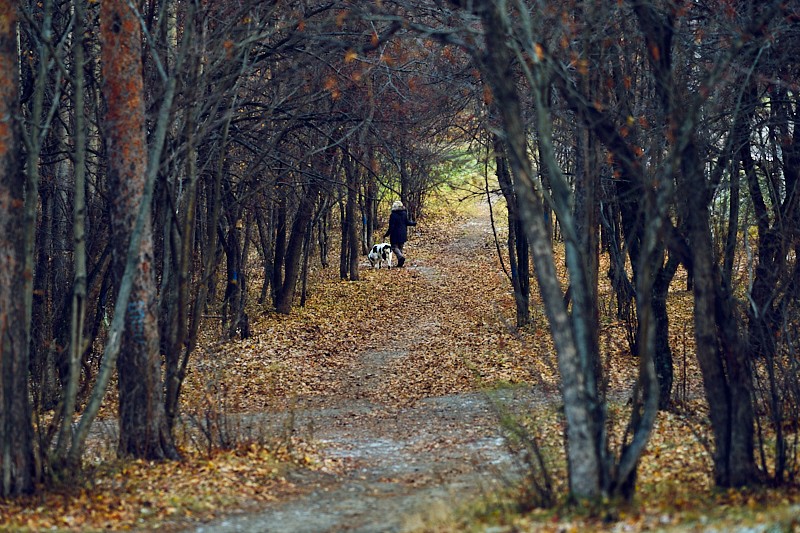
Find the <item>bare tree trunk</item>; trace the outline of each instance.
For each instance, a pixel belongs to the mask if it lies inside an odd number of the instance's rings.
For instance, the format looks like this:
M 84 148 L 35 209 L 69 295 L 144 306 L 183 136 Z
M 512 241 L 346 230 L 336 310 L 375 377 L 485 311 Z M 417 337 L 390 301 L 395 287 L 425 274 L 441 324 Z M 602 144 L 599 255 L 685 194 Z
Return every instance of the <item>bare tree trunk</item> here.
M 272 273 L 274 266 L 274 252 L 273 235 L 270 228 L 264 220 L 263 209 L 257 209 L 255 216 L 256 220 L 259 237 L 260 247 L 262 258 L 264 277 L 260 296 L 258 301 L 260 305 L 266 301 L 268 290 L 271 285 Z
M 757 261 L 750 295 L 751 303 L 748 319 L 748 330 L 751 350 L 754 355 L 765 357 L 771 362 L 776 355 L 778 333 L 784 322 L 785 299 L 781 297 L 783 280 L 791 277 L 787 262 L 788 251 L 800 240 L 800 162 L 800 134 L 788 135 L 789 123 L 797 124 L 800 112 L 795 110 L 792 117 L 776 100 L 791 101 L 788 94 L 772 97 L 773 119 L 779 125 L 772 125 L 774 137 L 781 137 L 782 169 L 785 183 L 784 200 L 773 194 L 766 200 L 761 190 L 763 181 L 759 176 L 750 151 L 749 127 L 741 140 L 739 155 L 747 180 L 750 197 L 755 212 L 758 235 Z M 746 93 L 745 108 L 751 118 L 758 97 L 754 84 Z
M 313 222 L 308 224 L 305 237 L 304 236 L 302 259 L 301 284 L 301 291 L 300 306 L 304 308 L 307 298 L 307 287 L 309 267 L 309 260 L 313 247 L 313 233 L 315 224 Z
M 717 486 L 742 486 L 754 481 L 757 471 L 754 458 L 754 416 L 752 406 L 752 376 L 740 344 L 730 332 L 732 316 L 726 316 L 717 310 L 730 304 L 719 300 L 719 270 L 714 261 L 708 215 L 708 205 L 710 198 L 706 183 L 700 172 L 701 165 L 694 150 L 694 142 L 688 142 L 681 159 L 684 179 L 679 180 L 679 195 L 687 199 L 685 213 L 692 253 L 694 277 L 694 315 L 696 348 L 709 407 L 715 445 L 714 456 L 714 475 Z
M 598 339 L 599 324 L 598 291 L 599 238 L 598 232 L 599 224 L 598 208 L 599 204 L 599 165 L 597 150 L 597 138 L 586 128 L 578 128 L 575 132 L 575 144 L 576 160 L 574 194 L 574 209 L 575 231 L 585 273 L 585 282 L 587 290 L 586 307 L 583 312 L 586 318 L 589 334 L 587 338 L 592 353 L 599 354 Z M 595 373 L 599 377 L 601 373 L 601 357 L 595 357 Z M 591 94 L 595 89 L 589 85 L 594 82 L 585 78 L 586 92 Z
M 501 190 L 505 198 L 508 212 L 508 247 L 512 286 L 514 290 L 516 313 L 516 327 L 524 327 L 530 323 L 530 310 L 529 306 L 530 286 L 529 259 L 529 247 L 522 219 L 520 215 L 517 196 L 502 141 L 495 134 L 493 142 L 496 173 Z
M 329 265 L 329 236 L 330 218 L 331 214 L 329 208 L 320 218 L 318 221 L 317 237 L 320 255 L 320 261 L 323 268 L 327 268 Z
M 25 229 L 23 225 L 23 205 L 24 177 L 20 153 L 21 128 L 16 118 L 18 107 L 18 71 L 16 37 L 16 2 L 0 0 L 0 12 L 5 21 L 0 26 L 0 352 L 0 493 L 4 498 L 32 492 L 35 482 L 35 465 L 33 449 L 33 431 L 28 389 L 28 345 L 23 324 L 26 317 L 24 302 L 17 292 L 25 283 Z
M 240 288 L 240 293 L 236 308 L 235 321 L 235 331 L 238 331 L 240 338 L 244 339 L 250 337 L 249 321 L 249 317 L 246 312 L 246 308 L 248 292 L 247 259 L 249 255 L 252 238 L 253 228 L 253 216 L 250 210 L 246 214 L 244 241 L 242 248 L 242 255 L 240 263 L 241 267 Z
M 339 205 L 341 228 L 341 241 L 339 263 L 339 271 L 340 279 L 345 280 L 348 278 L 350 260 L 349 259 L 350 247 L 349 240 L 351 232 L 349 228 L 350 224 L 347 214 L 347 210 L 344 203 L 341 198 L 338 203 Z
M 185 127 L 187 138 L 187 148 L 185 170 L 186 183 L 179 211 L 181 218 L 181 236 L 178 265 L 175 308 L 170 310 L 172 317 L 169 329 L 172 337 L 167 339 L 168 349 L 165 355 L 165 409 L 168 426 L 172 432 L 178 416 L 179 396 L 184 374 L 183 369 L 193 346 L 193 339 L 188 339 L 190 326 L 189 319 L 194 317 L 190 311 L 191 301 L 190 297 L 192 278 L 191 271 L 197 223 L 197 202 L 198 191 L 197 153 L 193 131 L 194 121 L 188 117 Z M 201 279 L 199 287 L 205 286 Z M 186 116 L 194 116 L 190 111 Z
M 203 312 L 207 303 L 209 280 L 215 279 L 216 267 L 217 230 L 220 214 L 222 182 L 224 167 L 224 156 L 219 156 L 208 197 L 208 215 L 205 247 L 206 251 L 201 261 L 203 274 L 198 281 L 193 302 L 190 306 L 190 287 L 191 281 L 190 266 L 193 261 L 193 252 L 197 204 L 198 173 L 193 131 L 195 118 L 190 118 L 187 122 L 186 128 L 189 141 L 186 164 L 186 174 L 189 181 L 185 194 L 187 203 L 184 215 L 179 273 L 178 326 L 178 334 L 172 344 L 172 353 L 167 355 L 166 411 L 168 428 L 172 431 L 178 415 L 181 388 L 186 375 L 190 357 L 195 349 Z M 228 140 L 231 116 L 229 111 L 223 123 L 220 145 L 220 154 L 224 154 Z M 179 63 L 188 44 L 191 33 L 185 29 L 181 53 L 178 58 Z M 188 19 L 194 19 L 194 8 L 190 7 Z M 170 87 L 174 87 L 174 76 L 170 80 Z M 168 114 L 161 114 L 160 118 L 168 117 Z M 194 66 L 200 71 L 199 65 Z
M 592 354 L 587 353 L 586 324 L 583 319 L 585 288 L 582 283 L 583 272 L 577 271 L 574 277 L 572 269 L 579 268 L 573 241 L 567 252 L 571 269 L 570 276 L 577 299 L 572 321 L 567 313 L 555 268 L 553 252 L 544 218 L 541 199 L 538 195 L 533 169 L 529 159 L 521 109 L 513 75 L 510 71 L 512 56 L 507 44 L 504 29 L 509 26 L 502 6 L 487 0 L 481 13 L 486 28 L 487 56 L 484 66 L 503 120 L 510 163 L 520 182 L 518 193 L 520 198 L 521 214 L 525 219 L 537 276 L 558 357 L 567 426 L 567 454 L 571 495 L 579 500 L 600 498 L 603 485 L 604 471 L 601 454 L 604 444 L 598 439 L 603 422 L 599 409 L 594 379 L 594 363 Z M 556 170 L 551 146 L 547 146 L 548 132 L 543 130 L 539 134 L 543 149 L 542 162 L 547 161 L 549 172 Z M 543 126 L 546 118 L 543 99 L 539 98 L 535 105 L 542 118 L 536 125 Z M 566 227 L 567 242 L 575 228 Z M 541 98 L 541 87 L 535 87 L 533 92 Z M 560 198 L 554 203 L 565 200 L 566 191 L 562 190 Z M 568 212 L 561 210 L 560 217 L 569 216 Z M 555 182 L 550 184 L 556 189 L 556 176 L 550 176 Z
M 323 204 L 320 208 L 317 223 L 317 240 L 319 248 L 320 262 L 323 268 L 327 268 L 329 264 L 328 255 L 329 257 L 329 230 L 332 205 L 335 200 L 329 195 L 323 197 Z
M 349 154 L 343 154 L 343 164 L 346 176 L 347 186 L 347 194 L 345 214 L 346 218 L 348 255 L 347 271 L 349 276 L 349 281 L 359 281 L 359 276 L 358 269 L 359 247 L 357 212 L 357 198 L 359 190 L 359 173 L 353 160 Z
M 375 242 L 374 232 L 377 227 L 377 220 L 378 188 L 376 178 L 373 172 L 368 171 L 365 176 L 364 195 L 364 227 L 366 254 Z M 369 160 L 371 164 L 371 168 L 374 167 L 374 154 L 369 149 Z
M 278 294 L 284 282 L 284 273 L 283 269 L 286 253 L 287 208 L 285 197 L 281 197 L 275 210 L 274 215 L 274 236 L 274 255 L 272 275 L 272 293 L 273 305 L 277 308 Z
M 670 285 L 679 265 L 679 260 L 671 254 L 665 265 L 657 269 L 653 286 L 652 309 L 655 331 L 655 341 L 653 354 L 659 387 L 659 409 L 664 410 L 669 407 L 671 400 L 671 395 L 674 378 L 674 369 L 672 352 L 669 342 L 669 317 L 667 309 L 667 299 Z
M 36 278 L 35 257 L 38 203 L 40 199 L 39 191 L 40 179 L 40 154 L 52 115 L 46 116 L 44 109 L 44 100 L 49 77 L 47 64 L 51 61 L 50 47 L 44 41 L 38 41 L 36 54 L 38 58 L 38 64 L 29 116 L 29 130 L 26 139 L 27 159 L 25 167 L 26 180 L 25 185 L 25 269 L 26 273 L 23 286 L 23 297 L 25 305 L 26 319 L 23 323 L 27 343 L 30 343 L 33 311 L 33 285 Z M 41 4 L 41 34 L 43 39 L 52 35 L 53 2 L 48 0 Z M 60 91 L 60 70 L 57 74 L 56 91 Z
M 55 178 L 48 173 L 53 167 L 47 167 L 43 186 L 39 187 L 39 204 L 41 208 L 41 214 L 35 252 L 36 264 L 33 289 L 32 310 L 32 324 L 30 348 L 31 369 L 33 374 L 32 391 L 34 409 L 53 409 L 57 404 L 60 390 L 56 374 L 54 357 L 55 353 L 54 346 L 53 313 L 55 294 L 52 290 L 53 284 L 54 265 L 51 261 L 54 248 L 54 234 L 57 230 L 54 219 L 55 211 Z
M 75 128 L 74 139 L 74 194 L 73 221 L 74 281 L 72 294 L 70 330 L 68 354 L 68 368 L 64 393 L 61 425 L 54 455 L 57 462 L 63 467 L 73 436 L 72 429 L 72 420 L 75 410 L 80 374 L 80 363 L 84 347 L 84 330 L 86 313 L 87 289 L 86 234 L 85 228 L 86 210 L 85 194 L 86 188 L 86 151 L 87 135 L 84 98 L 84 68 L 85 62 L 82 39 L 78 36 L 83 36 L 85 10 L 82 0 L 74 1 L 75 27 L 74 57 L 73 61 L 74 91 L 73 95 Z
M 243 274 L 242 270 L 241 230 L 240 226 L 241 220 L 232 221 L 231 226 L 228 230 L 227 235 L 221 235 L 220 241 L 225 252 L 226 260 L 226 273 L 227 279 L 225 292 L 222 305 L 222 326 L 223 334 L 229 338 L 234 335 L 236 327 L 236 317 L 238 305 L 240 298 L 242 278 Z
M 278 292 L 276 306 L 276 312 L 289 315 L 296 290 L 296 286 L 300 272 L 302 253 L 302 246 L 306 233 L 306 226 L 310 224 L 320 187 L 319 183 L 315 180 L 309 185 L 307 190 L 301 199 L 293 222 L 286 250 L 285 265 L 285 274 L 283 284 Z
M 145 211 L 136 267 L 133 275 L 130 299 L 124 309 L 115 308 L 115 313 L 125 313 L 125 334 L 121 341 L 117 363 L 119 387 L 120 454 L 150 459 L 160 459 L 178 457 L 166 423 L 156 302 L 152 232 L 148 199 L 145 194 L 148 163 L 141 56 L 141 36 L 138 19 L 125 0 L 111 1 L 102 4 L 101 23 L 104 92 L 108 106 L 107 119 L 110 188 L 115 192 L 111 202 L 112 238 L 116 244 L 114 250 L 114 268 L 117 286 L 123 284 L 129 244 L 141 206 Z

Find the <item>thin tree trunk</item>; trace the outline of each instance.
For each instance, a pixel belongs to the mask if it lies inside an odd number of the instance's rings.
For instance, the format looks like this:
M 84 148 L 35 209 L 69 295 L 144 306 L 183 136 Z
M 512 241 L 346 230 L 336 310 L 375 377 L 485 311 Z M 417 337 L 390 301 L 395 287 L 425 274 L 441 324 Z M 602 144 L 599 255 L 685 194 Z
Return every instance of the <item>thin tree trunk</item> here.
M 278 204 L 274 214 L 274 255 L 272 277 L 272 293 L 273 305 L 277 308 L 278 294 L 284 282 L 284 275 L 283 267 L 285 260 L 286 252 L 287 209 L 285 196 L 278 199 Z
M 339 264 L 339 271 L 340 279 L 345 280 L 348 278 L 349 266 L 349 254 L 350 248 L 349 239 L 350 235 L 349 224 L 349 220 L 347 216 L 347 211 L 344 203 L 341 198 L 339 201 L 339 206 L 341 226 L 341 242 Z
M 672 386 L 674 379 L 674 369 L 672 352 L 669 342 L 669 316 L 667 308 L 667 299 L 670 285 L 679 265 L 679 260 L 671 254 L 665 266 L 657 268 L 653 288 L 653 294 L 651 304 L 654 322 L 655 334 L 653 353 L 659 389 L 659 409 L 665 410 L 670 406 Z
M 235 98 L 226 111 L 220 143 L 220 155 L 218 159 L 208 200 L 208 226 L 206 234 L 207 240 L 204 244 L 207 253 L 203 255 L 202 264 L 203 275 L 197 285 L 197 290 L 188 320 L 187 331 L 183 340 L 185 345 L 174 377 L 168 380 L 168 396 L 166 400 L 169 416 L 171 420 L 168 424 L 172 427 L 177 416 L 181 387 L 186 375 L 190 357 L 196 347 L 198 334 L 202 319 L 202 315 L 207 303 L 210 279 L 215 279 L 217 268 L 217 259 L 216 250 L 218 245 L 216 228 L 219 222 L 221 208 L 222 182 L 225 167 L 223 155 L 227 146 L 232 115 L 230 111 L 235 105 Z M 190 243 L 184 243 L 181 260 L 187 262 L 180 269 L 187 272 L 185 295 L 187 307 L 189 299 L 189 266 L 192 261 L 190 252 L 192 247 Z M 187 162 L 187 173 L 190 179 L 197 178 L 197 168 L 196 161 L 191 150 Z M 192 233 L 189 228 L 195 216 L 187 211 L 184 234 L 184 238 Z M 196 183 L 191 183 L 190 191 L 196 190 Z M 183 51 L 188 47 L 188 41 L 184 40 Z M 194 10 L 190 9 L 190 19 L 194 17 Z M 184 39 L 187 39 L 188 32 L 184 32 Z
M 365 215 L 364 222 L 364 227 L 366 254 L 375 242 L 374 232 L 377 227 L 377 221 L 378 187 L 376 178 L 373 172 L 367 171 L 365 176 L 364 197 L 364 211 Z M 374 153 L 369 149 L 369 160 L 372 166 L 375 164 Z
M 328 196 L 323 197 L 323 205 L 320 209 L 320 214 L 317 221 L 317 239 L 319 248 L 320 262 L 323 268 L 327 268 L 329 265 L 328 255 L 329 256 L 329 231 L 331 212 L 331 203 L 333 200 Z
M 249 210 L 246 214 L 244 241 L 242 248 L 242 256 L 240 260 L 241 271 L 239 293 L 239 297 L 237 302 L 235 318 L 236 330 L 240 334 L 240 338 L 244 339 L 250 337 L 249 322 L 249 318 L 245 309 L 247 302 L 248 291 L 247 260 L 249 256 L 253 230 L 253 215 Z
M 256 220 L 259 237 L 263 265 L 264 279 L 259 300 L 259 304 L 265 303 L 272 278 L 272 271 L 274 267 L 274 250 L 272 234 L 267 224 L 264 220 L 263 210 L 259 208 L 256 212 Z
M 358 267 L 359 249 L 358 226 L 356 214 L 357 199 L 359 188 L 359 174 L 353 161 L 351 156 L 347 154 L 343 154 L 343 161 L 347 182 L 347 195 L 345 213 L 346 218 L 348 254 L 347 270 L 350 281 L 359 281 Z
M 45 118 L 44 107 L 44 100 L 49 78 L 48 67 L 50 60 L 50 47 L 39 40 L 36 54 L 38 58 L 38 67 L 30 112 L 30 130 L 26 139 L 27 159 L 25 167 L 26 180 L 25 185 L 25 275 L 23 287 L 23 296 L 25 308 L 25 320 L 23 324 L 26 339 L 26 344 L 30 344 L 33 309 L 33 284 L 36 276 L 35 267 L 35 253 L 40 174 L 40 153 L 49 123 L 49 118 Z M 41 33 L 43 37 L 52 35 L 53 2 L 49 0 L 42 2 L 42 14 Z M 55 87 L 59 92 L 61 72 L 57 70 Z M 58 100 L 57 95 L 54 100 Z
M 309 260 L 313 246 L 313 238 L 314 222 L 308 224 L 303 244 L 302 264 L 301 281 L 301 291 L 300 306 L 305 307 L 307 296 L 307 286 L 309 266 Z
M 310 223 L 320 187 L 318 181 L 312 181 L 301 200 L 294 218 L 286 250 L 284 282 L 278 294 L 276 305 L 276 312 L 289 315 L 296 290 L 296 286 L 301 267 L 302 245 L 306 232 L 306 227 Z
M 75 22 L 74 63 L 73 67 L 74 85 L 74 119 L 75 123 L 74 138 L 74 192 L 73 223 L 74 279 L 72 296 L 68 364 L 60 428 L 55 453 L 56 462 L 63 463 L 66 459 L 68 450 L 73 438 L 72 419 L 75 411 L 80 373 L 80 363 L 83 351 L 87 296 L 86 235 L 85 227 L 86 209 L 85 195 L 86 187 L 86 150 L 87 136 L 84 97 L 84 66 L 85 62 L 82 39 L 85 13 L 83 0 L 75 0 L 74 5 Z
M 599 430 L 603 425 L 602 417 L 598 417 L 598 408 L 594 378 L 594 360 L 587 351 L 585 323 L 581 314 L 585 308 L 582 272 L 577 276 L 571 275 L 577 300 L 574 309 L 578 310 L 571 320 L 566 310 L 555 267 L 553 252 L 544 218 L 541 198 L 537 195 L 533 169 L 529 158 L 519 99 L 510 69 L 512 58 L 503 29 L 509 27 L 502 8 L 493 2 L 485 2 L 482 14 L 486 30 L 487 56 L 484 67 L 491 73 L 488 77 L 503 120 L 511 167 L 521 183 L 517 193 L 520 198 L 521 213 L 525 220 L 536 273 L 558 358 L 567 427 L 567 454 L 571 495 L 579 500 L 599 498 L 604 477 L 601 448 L 605 445 L 598 441 Z M 556 170 L 552 146 L 547 146 L 548 131 L 542 129 L 539 133 L 543 151 L 542 161 L 547 163 L 549 172 Z M 572 269 L 579 269 L 574 240 L 569 244 L 573 228 L 567 227 L 568 261 Z M 537 123 L 542 128 L 546 119 L 541 87 L 535 87 L 537 113 L 542 114 Z M 550 184 L 556 189 L 555 176 L 551 176 L 554 182 Z M 560 201 L 564 200 L 565 191 L 561 191 Z M 562 211 L 561 216 L 568 216 L 567 211 Z
M 232 222 L 231 226 L 228 231 L 227 236 L 221 235 L 220 241 L 225 252 L 226 260 L 226 273 L 227 277 L 226 288 L 222 305 L 222 334 L 230 338 L 235 334 L 236 324 L 236 309 L 240 298 L 242 270 L 241 258 L 242 254 L 241 247 L 241 238 L 240 219 Z
M 165 356 L 165 409 L 169 431 L 173 431 L 178 415 L 180 389 L 183 379 L 181 371 L 181 354 L 185 353 L 184 358 L 188 358 L 190 351 L 187 341 L 191 303 L 190 299 L 191 271 L 197 221 L 197 197 L 198 179 L 195 142 L 192 132 L 194 121 L 190 119 L 186 122 L 187 142 L 187 149 L 185 169 L 186 187 L 183 193 L 183 208 L 179 211 L 182 216 L 181 240 L 178 260 L 177 289 L 175 308 L 172 312 L 174 322 L 170 330 L 174 336 L 169 343 L 169 348 Z M 186 117 L 193 116 L 191 112 Z M 200 286 L 204 286 L 201 280 Z
M 585 313 L 589 334 L 587 339 L 592 353 L 599 354 L 598 339 L 599 324 L 598 295 L 599 239 L 598 231 L 599 225 L 598 209 L 599 203 L 599 177 L 597 169 L 600 167 L 596 150 L 597 140 L 588 128 L 578 128 L 575 132 L 575 141 L 576 161 L 574 193 L 574 209 L 575 231 L 584 268 L 587 293 Z M 599 377 L 602 371 L 600 357 L 595 357 L 595 374 Z M 593 87 L 589 87 L 591 81 L 584 79 L 587 94 L 591 94 Z
M 39 187 L 39 204 L 41 208 L 41 214 L 35 252 L 36 260 L 32 305 L 32 324 L 36 324 L 31 330 L 30 354 L 32 375 L 32 393 L 35 410 L 52 409 L 57 405 L 60 389 L 56 377 L 53 344 L 54 337 L 53 324 L 53 310 L 55 294 L 51 289 L 54 270 L 51 261 L 54 248 L 53 235 L 56 230 L 54 223 L 54 176 L 46 175 L 44 186 Z
M 516 327 L 524 327 L 530 323 L 529 294 L 530 281 L 529 266 L 529 250 L 527 238 L 519 211 L 518 201 L 502 142 L 499 137 L 494 136 L 493 144 L 494 148 L 496 173 L 501 190 L 505 198 L 508 212 L 508 245 L 511 273 L 511 279 L 514 292 L 516 312 Z

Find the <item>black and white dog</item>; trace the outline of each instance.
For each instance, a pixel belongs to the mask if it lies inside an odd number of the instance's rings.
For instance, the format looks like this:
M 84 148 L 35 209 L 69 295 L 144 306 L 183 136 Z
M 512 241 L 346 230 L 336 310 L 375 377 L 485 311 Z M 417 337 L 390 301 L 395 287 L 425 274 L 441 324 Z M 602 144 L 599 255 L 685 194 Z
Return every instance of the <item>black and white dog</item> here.
M 382 263 L 386 263 L 388 268 L 392 268 L 392 262 L 393 252 L 390 244 L 386 243 L 380 243 L 374 245 L 368 255 L 368 258 L 373 268 L 381 268 Z

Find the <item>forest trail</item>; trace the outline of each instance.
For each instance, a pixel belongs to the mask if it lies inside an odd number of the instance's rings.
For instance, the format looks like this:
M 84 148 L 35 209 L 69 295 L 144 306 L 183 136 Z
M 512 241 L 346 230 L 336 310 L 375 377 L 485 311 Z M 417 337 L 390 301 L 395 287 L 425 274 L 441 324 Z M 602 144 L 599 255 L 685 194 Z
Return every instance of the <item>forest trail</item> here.
M 474 374 L 461 353 L 486 344 L 476 329 L 476 312 L 486 314 L 474 302 L 495 298 L 487 291 L 491 277 L 503 276 L 496 255 L 487 205 L 483 203 L 475 212 L 456 221 L 437 236 L 424 228 L 424 220 L 405 248 L 409 259 L 404 269 L 361 270 L 363 282 L 374 286 L 373 310 L 368 315 L 377 325 L 365 329 L 371 333 L 352 339 L 353 353 L 322 373 L 316 388 L 296 397 L 294 407 L 279 414 L 263 414 L 275 424 L 285 424 L 290 416 L 292 428 L 317 442 L 322 456 L 337 460 L 343 467 L 334 473 L 303 471 L 291 478 L 301 493 L 283 498 L 251 514 L 232 515 L 197 527 L 195 531 L 213 533 L 240 531 L 321 532 L 328 531 L 387 532 L 412 531 L 433 522 L 476 496 L 493 493 L 519 474 L 519 467 L 505 444 L 497 414 L 498 404 L 504 409 L 523 409 L 537 399 L 529 386 L 502 387 L 489 393 L 479 391 Z M 535 387 L 539 401 L 552 399 L 552 387 Z M 504 327 L 497 317 L 482 317 L 496 330 Z

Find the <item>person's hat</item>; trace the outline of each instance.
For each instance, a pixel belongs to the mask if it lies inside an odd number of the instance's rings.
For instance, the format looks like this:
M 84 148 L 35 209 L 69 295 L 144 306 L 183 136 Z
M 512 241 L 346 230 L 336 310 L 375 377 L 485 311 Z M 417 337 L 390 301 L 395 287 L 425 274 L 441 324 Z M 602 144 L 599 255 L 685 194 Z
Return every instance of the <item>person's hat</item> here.
M 401 201 L 400 200 L 396 200 L 392 205 L 392 210 L 402 209 L 404 207 Z

